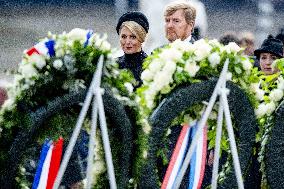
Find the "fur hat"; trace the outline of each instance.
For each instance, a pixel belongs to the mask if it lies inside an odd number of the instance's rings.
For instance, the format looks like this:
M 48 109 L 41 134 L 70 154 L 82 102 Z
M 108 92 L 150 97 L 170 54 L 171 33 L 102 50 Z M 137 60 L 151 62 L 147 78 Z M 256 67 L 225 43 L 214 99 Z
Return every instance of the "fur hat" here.
M 282 58 L 283 56 L 283 43 L 279 39 L 275 39 L 274 37 L 270 35 L 267 39 L 264 40 L 260 48 L 254 51 L 254 55 L 259 59 L 260 53 L 265 53 L 265 52 L 274 54 L 275 55 Z
M 149 23 L 147 18 L 143 13 L 136 11 L 132 11 L 134 12 L 128 12 L 124 14 L 119 18 L 116 28 L 117 33 L 119 34 L 119 31 L 121 26 L 123 22 L 128 21 L 133 21 L 137 23 L 143 27 L 145 29 L 146 33 L 148 33 L 149 27 Z

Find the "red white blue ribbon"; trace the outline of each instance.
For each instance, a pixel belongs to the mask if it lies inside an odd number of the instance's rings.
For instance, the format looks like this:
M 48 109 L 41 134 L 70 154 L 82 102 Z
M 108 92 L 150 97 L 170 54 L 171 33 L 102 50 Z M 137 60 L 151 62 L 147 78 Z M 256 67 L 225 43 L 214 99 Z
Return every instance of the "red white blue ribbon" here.
M 201 187 L 204 176 L 206 159 L 207 149 L 207 128 L 206 125 L 203 129 L 202 135 L 200 137 L 196 147 L 194 150 L 192 157 L 190 161 L 190 165 L 189 182 L 189 189 L 200 189 Z M 191 142 L 197 131 L 197 124 L 196 124 L 192 127 L 191 128 L 191 132 L 190 134 Z
M 51 57 L 55 56 L 55 52 L 54 48 L 55 44 L 55 41 L 50 39 L 46 39 L 46 40 L 40 42 L 35 45 L 26 51 L 26 54 L 30 56 L 35 53 L 35 54 L 44 55 Z
M 43 146 L 38 165 L 34 179 L 33 186 L 32 184 L 32 189 L 50 189 L 52 188 L 59 169 L 61 159 L 62 155 L 63 144 L 63 140 L 61 137 L 57 142 L 53 143 L 52 142 L 51 140 L 46 140 Z
M 190 144 L 196 132 L 197 128 L 197 124 L 195 122 L 192 126 L 184 125 L 181 131 L 174 150 L 169 164 L 162 184 L 161 189 L 169 189 L 173 188 L 176 178 L 180 170 L 186 154 L 188 150 Z M 191 189 L 200 189 L 204 175 L 207 147 L 207 130 L 206 126 L 203 130 L 202 135 L 198 140 L 199 140 L 196 147 L 190 162 L 190 171 L 189 176 L 190 182 L 188 188 Z

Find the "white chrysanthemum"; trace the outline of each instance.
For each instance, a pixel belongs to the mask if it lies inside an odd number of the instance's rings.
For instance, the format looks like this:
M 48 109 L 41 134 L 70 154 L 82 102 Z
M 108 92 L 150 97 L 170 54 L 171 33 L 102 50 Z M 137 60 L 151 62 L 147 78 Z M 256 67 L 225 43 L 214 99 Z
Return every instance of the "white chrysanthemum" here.
M 227 53 L 237 53 L 242 49 L 234 42 L 230 42 L 229 44 L 224 47 Z
M 133 93 L 133 89 L 134 89 L 132 84 L 128 82 L 124 83 L 124 85 L 128 91 L 129 93 Z
M 45 58 L 41 55 L 37 54 L 36 54 L 35 53 L 31 55 L 28 59 L 29 62 L 34 64 L 38 69 L 42 69 L 46 64 Z
M 147 69 L 143 71 L 141 75 L 141 79 L 144 81 L 151 81 L 153 79 L 154 75 L 155 74 L 148 69 Z
M 68 34 L 67 32 L 67 36 L 70 40 L 74 41 L 77 40 L 81 42 L 85 42 L 86 40 L 87 35 L 88 31 L 80 28 L 76 28 L 72 29 Z
M 58 70 L 63 66 L 63 61 L 60 59 L 58 59 L 53 62 L 53 67 Z
M 277 102 L 281 100 L 283 96 L 283 90 L 278 89 L 274 89 L 270 92 L 269 96 L 272 101 L 276 101 Z
M 160 53 L 159 57 L 166 62 L 169 61 L 177 61 L 182 58 L 182 54 L 183 56 L 182 52 L 177 49 L 173 48 L 168 48 L 170 49 L 165 49 Z
M 268 115 L 271 115 L 274 111 L 276 108 L 276 106 L 274 102 L 273 101 L 267 104 L 266 105 L 266 111 Z
M 251 70 L 253 66 L 251 62 L 250 63 L 249 59 L 247 59 L 241 62 L 242 64 L 242 68 L 243 66 L 244 70 Z
M 26 78 L 30 78 L 34 76 L 37 76 L 38 74 L 37 70 L 35 68 L 32 64 L 21 64 L 19 68 L 19 72 Z
M 261 103 L 255 111 L 255 113 L 257 117 L 258 118 L 259 118 L 265 115 L 266 113 L 266 108 L 267 108 L 265 103 Z
M 213 67 L 213 68 L 217 66 L 220 62 L 220 58 L 221 59 L 219 54 L 216 52 L 212 53 L 211 55 L 209 55 L 208 59 L 210 63 L 211 67 Z
M 255 95 L 258 100 L 261 101 L 264 99 L 265 91 L 261 89 L 257 89 L 255 92 Z
M 199 70 L 200 68 L 201 67 L 197 65 L 196 62 L 187 62 L 185 65 L 184 70 L 191 76 L 189 77 L 194 77 Z
M 194 52 L 194 53 L 196 57 L 195 59 L 198 61 L 199 61 L 207 57 L 207 55 L 208 57 L 212 49 L 212 47 L 203 39 L 197 41 L 193 44 Z

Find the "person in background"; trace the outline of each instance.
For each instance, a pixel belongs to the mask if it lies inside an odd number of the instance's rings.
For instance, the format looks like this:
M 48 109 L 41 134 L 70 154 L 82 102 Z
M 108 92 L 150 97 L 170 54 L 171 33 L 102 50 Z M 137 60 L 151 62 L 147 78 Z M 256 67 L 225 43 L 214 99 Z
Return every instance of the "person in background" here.
M 175 1 L 166 5 L 164 13 L 165 23 L 165 31 L 166 37 L 170 43 L 178 39 L 192 43 L 196 40 L 192 35 L 193 30 L 194 30 L 196 15 L 196 9 L 189 3 L 185 1 Z
M 224 45 L 228 45 L 230 42 L 234 42 L 238 45 L 240 45 L 240 41 L 237 34 L 235 32 L 231 31 L 228 31 L 226 32 L 222 35 L 220 36 L 219 41 L 220 43 Z
M 259 61 L 261 70 L 263 71 L 265 75 L 271 75 L 278 72 L 278 70 L 273 68 L 272 65 L 273 61 L 277 60 L 275 59 L 283 58 L 283 44 L 280 40 L 273 37 L 274 36 L 269 35 L 267 39 L 264 40 L 260 48 L 255 50 L 254 53 L 254 54 Z
M 119 19 L 116 28 L 117 34 L 118 32 L 121 47 L 125 55 L 118 57 L 117 61 L 120 69 L 129 69 L 133 74 L 135 78 L 138 82 L 138 85 L 134 87 L 136 88 L 142 85 L 141 74 L 143 70 L 142 67 L 143 62 L 147 55 L 142 49 L 142 44 L 145 40 L 146 37 L 149 30 L 149 23 L 147 17 L 143 13 L 137 11 L 129 12 L 122 15 Z
M 255 44 L 255 38 L 253 33 L 249 32 L 242 32 L 240 35 L 240 46 L 244 48 L 245 48 L 245 49 L 243 53 L 248 56 L 254 56 Z

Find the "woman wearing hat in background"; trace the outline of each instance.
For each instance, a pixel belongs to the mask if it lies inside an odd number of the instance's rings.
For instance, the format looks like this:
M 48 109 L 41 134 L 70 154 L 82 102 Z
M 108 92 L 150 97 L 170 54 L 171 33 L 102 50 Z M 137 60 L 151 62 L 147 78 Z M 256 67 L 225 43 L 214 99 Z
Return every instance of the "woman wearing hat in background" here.
M 120 45 L 124 53 L 124 56 L 119 57 L 117 61 L 120 69 L 129 69 L 133 74 L 135 78 L 138 82 L 138 85 L 134 88 L 136 88 L 142 85 L 141 75 L 142 71 L 142 66 L 143 60 L 148 56 L 142 49 L 142 43 L 144 42 L 149 29 L 149 24 L 148 20 L 144 14 L 140 12 L 135 11 L 133 12 L 128 12 L 122 15 L 119 19 L 116 28 L 116 30 L 119 36 L 120 41 Z
M 254 55 L 256 56 L 259 61 L 260 67 L 262 71 L 263 71 L 265 75 L 271 75 L 278 72 L 279 70 L 273 68 L 272 65 L 272 64 L 276 59 L 283 58 L 283 44 L 279 39 L 275 39 L 274 37 L 270 35 L 268 38 L 264 40 L 260 48 L 254 51 Z

